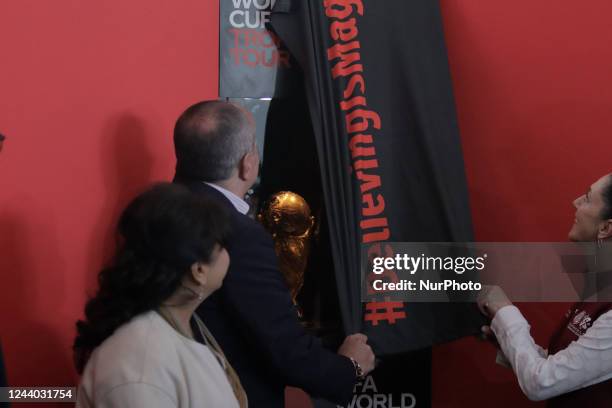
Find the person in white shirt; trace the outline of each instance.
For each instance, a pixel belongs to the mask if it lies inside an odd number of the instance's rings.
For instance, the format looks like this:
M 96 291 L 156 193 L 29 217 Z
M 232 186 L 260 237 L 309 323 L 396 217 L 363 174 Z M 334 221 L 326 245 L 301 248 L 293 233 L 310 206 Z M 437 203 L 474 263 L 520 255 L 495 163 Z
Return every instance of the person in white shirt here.
M 155 186 L 132 201 L 122 214 L 118 227 L 122 242 L 112 265 L 102 270 L 99 275 L 99 290 L 85 307 L 85 319 L 77 322 L 77 335 L 73 345 L 76 367 L 82 377 L 77 396 L 77 408 L 105 408 L 126 407 L 135 408 L 190 407 L 247 408 L 246 395 L 236 374 L 205 325 L 194 313 L 201 302 L 221 286 L 230 262 L 229 256 L 223 245 L 229 233 L 228 213 L 218 204 L 196 195 L 180 185 L 164 183 Z
M 500 287 L 488 287 L 479 296 L 478 304 L 482 312 L 492 319 L 490 326 L 482 327 L 486 335 L 494 335 L 505 358 L 514 370 L 521 388 L 530 400 L 549 400 L 548 407 L 570 407 L 587 406 L 591 408 L 612 406 L 612 302 L 585 302 L 575 304 L 568 312 L 558 331 L 552 338 L 547 351 L 536 344 L 530 334 L 530 326 L 517 307 L 512 304 Z M 612 173 L 602 177 L 592 184 L 586 193 L 577 198 L 573 203 L 576 208 L 575 221 L 567 235 L 572 242 L 598 242 L 598 248 L 608 248 L 612 239 Z

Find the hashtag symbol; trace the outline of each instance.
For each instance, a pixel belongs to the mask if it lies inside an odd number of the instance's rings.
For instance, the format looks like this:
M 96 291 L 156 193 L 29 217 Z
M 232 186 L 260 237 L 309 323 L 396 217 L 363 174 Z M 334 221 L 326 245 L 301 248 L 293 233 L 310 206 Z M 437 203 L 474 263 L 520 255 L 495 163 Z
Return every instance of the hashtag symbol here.
M 381 302 L 371 302 L 366 304 L 366 312 L 364 320 L 370 322 L 373 326 L 377 326 L 380 321 L 386 321 L 390 324 L 395 324 L 397 320 L 406 318 L 406 313 L 403 311 L 404 303 L 402 302 L 387 301 Z

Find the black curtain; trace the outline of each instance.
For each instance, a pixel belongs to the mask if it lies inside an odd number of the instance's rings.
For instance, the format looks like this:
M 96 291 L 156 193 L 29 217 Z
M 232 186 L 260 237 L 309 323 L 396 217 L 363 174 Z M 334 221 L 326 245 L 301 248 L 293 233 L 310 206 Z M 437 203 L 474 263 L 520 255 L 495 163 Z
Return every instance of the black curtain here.
M 272 26 L 303 70 L 306 99 L 316 146 L 329 228 L 338 295 L 345 332 L 363 331 L 368 335 L 378 355 L 391 355 L 425 348 L 437 343 L 478 332 L 482 320 L 472 304 L 409 304 L 391 305 L 381 298 L 380 303 L 361 306 L 359 258 L 362 245 L 371 246 L 384 241 L 423 242 L 473 241 L 466 181 L 439 5 L 432 0 L 300 0 L 278 0 L 272 16 Z

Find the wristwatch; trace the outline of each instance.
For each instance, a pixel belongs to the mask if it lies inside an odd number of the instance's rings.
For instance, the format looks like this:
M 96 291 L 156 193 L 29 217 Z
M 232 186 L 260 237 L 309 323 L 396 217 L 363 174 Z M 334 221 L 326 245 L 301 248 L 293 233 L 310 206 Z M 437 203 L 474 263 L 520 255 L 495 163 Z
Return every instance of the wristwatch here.
M 350 357 L 350 359 L 355 369 L 356 378 L 359 380 L 363 380 L 365 378 L 365 374 L 361 366 L 354 358 Z

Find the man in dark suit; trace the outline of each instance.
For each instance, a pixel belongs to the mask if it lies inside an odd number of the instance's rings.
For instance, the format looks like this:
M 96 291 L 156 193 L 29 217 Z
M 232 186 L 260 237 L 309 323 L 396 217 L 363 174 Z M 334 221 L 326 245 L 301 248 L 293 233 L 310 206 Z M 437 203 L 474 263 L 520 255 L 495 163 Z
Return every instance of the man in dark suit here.
M 242 199 L 258 177 L 259 157 L 255 141 L 255 124 L 250 112 L 230 103 L 218 101 L 209 101 L 196 104 L 187 109 L 177 121 L 174 132 L 174 141 L 177 160 L 175 181 L 186 185 L 193 191 L 216 199 L 230 209 L 233 234 L 226 244 L 230 257 L 230 267 L 221 289 L 203 303 L 198 312 L 220 344 L 226 356 L 237 372 L 249 398 L 249 406 L 253 408 L 284 408 L 284 386 L 293 386 L 301 388 L 313 396 L 344 404 L 351 398 L 354 385 L 360 377 L 374 368 L 374 356 L 365 336 L 358 333 L 347 337 L 336 354 L 322 347 L 318 339 L 308 334 L 299 323 L 287 286 L 279 270 L 272 239 L 259 223 L 247 216 L 249 205 Z

